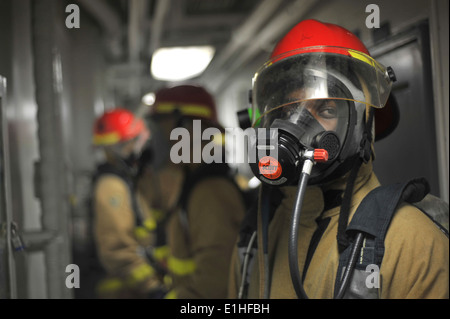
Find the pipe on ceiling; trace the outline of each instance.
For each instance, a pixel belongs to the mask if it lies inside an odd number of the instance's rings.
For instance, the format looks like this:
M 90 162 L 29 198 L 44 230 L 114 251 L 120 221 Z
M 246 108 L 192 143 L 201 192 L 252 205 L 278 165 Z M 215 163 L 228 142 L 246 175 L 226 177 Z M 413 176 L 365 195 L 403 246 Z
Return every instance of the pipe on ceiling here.
M 123 29 L 122 22 L 119 16 L 110 6 L 105 0 L 78 0 L 78 3 L 88 12 L 95 18 L 101 27 L 107 35 L 106 37 L 108 41 L 110 52 L 114 57 L 119 58 L 123 54 L 123 50 L 121 45 L 121 41 L 124 35 Z
M 250 38 L 251 40 L 242 45 L 239 49 L 241 52 L 234 58 L 230 61 L 230 65 L 224 70 L 221 72 L 215 72 L 214 76 L 206 80 L 211 91 L 215 92 L 220 91 L 235 71 L 240 69 L 249 61 L 265 48 L 275 41 L 289 28 L 300 20 L 313 6 L 317 4 L 318 0 L 297 0 L 282 10 L 267 23 L 265 24 L 264 28 L 255 34 L 252 34 Z
M 213 64 L 206 70 L 205 75 L 206 78 L 216 76 L 214 71 L 219 69 L 237 52 L 238 52 L 249 43 L 261 27 L 270 17 L 278 7 L 284 0 L 265 0 L 259 4 L 259 5 L 251 14 L 239 28 L 234 31 L 231 40 L 224 49 L 220 51 L 219 55 L 215 58 Z
M 168 13 L 171 6 L 171 0 L 158 0 L 155 7 L 155 15 L 153 20 L 151 24 L 149 52 L 151 56 L 160 45 L 160 41 L 163 29 L 164 21 Z

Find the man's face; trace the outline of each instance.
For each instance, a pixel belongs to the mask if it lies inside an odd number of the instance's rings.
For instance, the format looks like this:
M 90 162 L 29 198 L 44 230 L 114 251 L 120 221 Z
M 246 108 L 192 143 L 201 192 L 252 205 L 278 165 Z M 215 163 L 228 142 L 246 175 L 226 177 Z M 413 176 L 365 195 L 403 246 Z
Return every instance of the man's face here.
M 295 111 L 298 117 L 303 110 L 307 110 L 323 127 L 326 131 L 336 131 L 338 120 L 337 104 L 335 100 L 329 99 L 313 99 L 304 101 L 287 106 L 291 110 L 293 116 Z M 293 92 L 289 96 L 289 100 L 299 100 L 301 101 L 304 96 L 304 92 L 303 88 Z M 289 119 L 291 117 L 288 115 Z

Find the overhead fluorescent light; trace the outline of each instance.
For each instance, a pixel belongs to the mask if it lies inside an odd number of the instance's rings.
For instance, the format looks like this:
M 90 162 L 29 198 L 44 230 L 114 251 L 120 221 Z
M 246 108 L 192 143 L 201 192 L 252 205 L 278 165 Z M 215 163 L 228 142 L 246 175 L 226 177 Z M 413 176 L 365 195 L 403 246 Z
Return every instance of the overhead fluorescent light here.
M 170 81 L 180 81 L 189 79 L 199 75 L 205 70 L 213 58 L 215 51 L 214 47 L 210 46 L 193 46 L 191 47 L 180 47 L 160 48 L 155 51 L 152 58 L 151 69 L 152 76 L 157 80 Z

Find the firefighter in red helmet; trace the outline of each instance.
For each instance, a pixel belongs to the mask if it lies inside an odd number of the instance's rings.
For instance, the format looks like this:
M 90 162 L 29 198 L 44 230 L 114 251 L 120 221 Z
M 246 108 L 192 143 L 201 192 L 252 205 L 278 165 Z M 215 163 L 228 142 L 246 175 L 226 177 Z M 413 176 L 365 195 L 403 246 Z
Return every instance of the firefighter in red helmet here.
M 166 298 L 188 299 L 205 298 L 226 298 L 231 254 L 235 243 L 239 226 L 245 212 L 245 208 L 243 196 L 235 181 L 230 167 L 223 161 L 221 155 L 219 161 L 205 162 L 203 156 L 200 161 L 195 161 L 193 153 L 197 151 L 201 153 L 206 144 L 214 143 L 224 153 L 224 147 L 222 140 L 224 130 L 218 122 L 215 102 L 212 96 L 205 88 L 194 85 L 180 85 L 161 89 L 156 93 L 155 101 L 150 110 L 151 117 L 154 155 L 152 163 L 155 172 L 153 185 L 159 190 L 154 192 L 153 206 L 166 212 L 167 222 L 160 227 L 165 227 L 169 251 L 168 268 L 173 280 L 173 287 Z M 189 132 L 188 148 L 183 150 L 188 152 L 187 161 L 178 162 L 171 157 L 173 153 L 172 148 L 183 141 L 171 134 L 176 130 Z M 217 135 L 203 141 L 202 135 L 208 129 L 214 129 Z M 199 137 L 194 132 L 196 128 L 201 132 Z
M 229 284 L 229 297 L 234 298 L 428 298 L 448 298 L 449 260 L 448 232 L 411 203 L 421 200 L 429 190 L 428 183 L 422 179 L 416 179 L 403 183 L 381 186 L 372 168 L 374 157 L 374 109 L 385 107 L 395 75 L 392 69 L 384 66 L 371 57 L 366 47 L 354 34 L 339 26 L 314 20 L 304 20 L 296 25 L 278 42 L 269 60 L 256 73 L 253 80 L 252 95 L 253 114 L 259 114 L 253 121 L 253 128 L 273 129 L 278 133 L 268 138 L 256 138 L 254 148 L 260 150 L 278 149 L 276 157 L 264 152 L 259 152 L 255 163 L 250 163 L 253 173 L 262 181 L 258 208 L 250 212 L 239 238 L 232 262 L 232 277 Z
M 96 256 L 104 271 L 105 277 L 96 286 L 98 298 L 161 298 L 165 292 L 163 288 L 162 274 L 158 272 L 159 268 L 148 257 L 147 250 L 151 245 L 154 239 L 152 233 L 155 227 L 155 212 L 151 210 L 147 200 L 139 190 L 139 180 L 137 175 L 138 159 L 142 150 L 150 135 L 145 123 L 131 112 L 122 108 L 117 108 L 106 112 L 95 121 L 93 132 L 93 144 L 102 150 L 105 156 L 105 161 L 99 165 L 93 179 L 93 198 L 92 202 L 93 216 L 93 231 L 96 248 Z

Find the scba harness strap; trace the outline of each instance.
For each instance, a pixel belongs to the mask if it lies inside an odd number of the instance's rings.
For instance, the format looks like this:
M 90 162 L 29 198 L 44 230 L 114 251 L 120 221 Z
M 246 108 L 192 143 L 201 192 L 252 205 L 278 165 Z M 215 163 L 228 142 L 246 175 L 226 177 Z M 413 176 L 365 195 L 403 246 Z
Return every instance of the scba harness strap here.
M 340 285 L 343 273 L 350 257 L 350 252 L 354 244 L 354 240 L 357 233 L 363 233 L 364 239 L 350 282 L 343 298 L 350 299 L 375 299 L 380 297 L 380 291 L 379 273 L 385 250 L 384 241 L 391 221 L 398 207 L 403 201 L 412 204 L 421 201 L 430 190 L 428 182 L 423 178 L 419 178 L 403 183 L 381 186 L 373 190 L 363 199 L 353 217 L 346 230 L 346 235 L 351 239 L 350 243 L 340 255 L 339 263 L 335 285 L 335 296 Z M 429 214 L 425 213 L 439 228 L 448 238 L 448 231 L 433 219 Z

